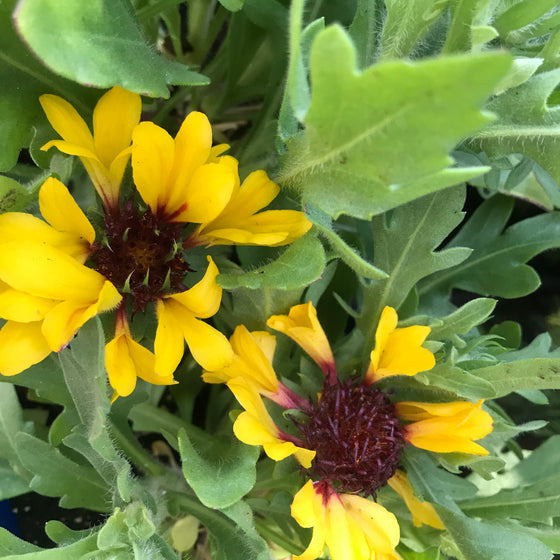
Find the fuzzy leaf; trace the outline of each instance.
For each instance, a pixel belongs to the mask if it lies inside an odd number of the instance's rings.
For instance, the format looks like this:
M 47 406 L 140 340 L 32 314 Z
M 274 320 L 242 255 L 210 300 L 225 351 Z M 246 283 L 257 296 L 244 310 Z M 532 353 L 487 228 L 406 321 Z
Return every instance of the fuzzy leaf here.
M 560 501 L 560 475 L 556 474 L 531 485 L 512 489 L 504 489 L 491 496 L 473 499 L 461 503 L 461 508 L 469 515 L 491 519 L 500 519 L 505 517 L 529 521 L 548 523 L 558 514 L 558 505 Z
M 116 85 L 135 92 L 156 97 L 169 97 L 168 84 L 195 85 L 205 85 L 210 82 L 206 77 L 190 70 L 185 66 L 157 55 L 155 49 L 148 45 L 141 33 L 129 4 L 123 0 L 91 0 L 86 3 L 77 3 L 70 0 L 22 0 L 18 5 L 14 18 L 18 31 L 35 54 L 54 72 L 84 85 L 106 88 Z
M 0 214 L 10 211 L 15 212 L 23 210 L 26 208 L 30 201 L 29 193 L 16 181 L 8 177 L 0 176 Z
M 533 537 L 520 526 L 516 529 L 503 527 L 497 523 L 487 522 L 470 518 L 461 513 L 452 512 L 436 506 L 437 511 L 445 526 L 453 538 L 464 560 L 528 560 L 551 560 L 553 555 L 550 549 L 544 544 Z
M 414 199 L 481 174 L 485 168 L 449 168 L 453 161 L 448 154 L 463 137 L 488 122 L 490 117 L 477 109 L 496 83 L 507 72 L 511 58 L 503 54 L 452 57 L 414 63 L 407 61 L 395 61 L 373 65 L 361 73 L 357 73 L 355 48 L 346 33 L 339 26 L 332 26 L 317 34 L 311 53 L 311 104 L 304 120 L 305 130 L 290 139 L 279 180 L 292 185 L 303 192 L 304 202 L 310 202 L 335 218 L 343 213 L 366 219 Z
M 224 441 L 214 440 L 214 451 L 208 449 L 202 450 L 194 446 L 188 436 L 186 431 L 182 429 L 178 434 L 179 449 L 181 456 L 184 476 L 203 504 L 209 507 L 221 509 L 228 507 L 239 501 L 243 496 L 251 490 L 256 480 L 256 470 L 255 465 L 259 455 L 259 447 L 245 445 L 234 438 L 229 440 L 228 446 L 224 448 Z
M 508 90 L 487 104 L 487 108 L 498 115 L 498 120 L 473 136 L 474 140 L 470 143 L 472 147 L 484 150 L 490 157 L 518 153 L 528 155 L 552 175 L 556 182 L 560 182 L 560 159 L 558 155 L 560 148 L 560 109 L 558 105 L 550 107 L 547 103 L 548 98 L 560 81 L 560 69 L 534 75 L 522 85 Z
M 311 234 L 307 234 L 290 245 L 278 259 L 271 263 L 243 274 L 220 274 L 217 280 L 219 285 L 228 290 L 244 287 L 254 290 L 262 288 L 273 288 L 283 290 L 292 290 L 306 286 L 320 277 L 326 264 L 324 249 L 320 241 Z
M 448 294 L 452 288 L 459 288 L 483 295 L 491 295 L 509 298 L 521 297 L 534 291 L 541 284 L 538 275 L 534 269 L 525 263 L 534 256 L 547 249 L 560 246 L 560 213 L 554 212 L 540 215 L 526 219 L 511 226 L 503 231 L 513 207 L 513 200 L 505 197 L 495 196 L 483 203 L 453 239 L 446 247 L 469 246 L 474 250 L 469 258 L 453 268 L 435 274 L 423 282 L 418 289 L 421 296 L 433 290 Z
M 374 266 L 388 273 L 390 278 L 377 281 L 364 290 L 364 307 L 357 324 L 365 330 L 376 324 L 383 308 L 388 305 L 398 309 L 417 282 L 422 278 L 436 271 L 449 268 L 465 260 L 471 251 L 465 248 L 457 248 L 436 252 L 435 250 L 448 235 L 460 222 L 463 215 L 461 211 L 465 197 L 463 188 L 454 188 L 432 194 L 397 208 L 390 214 L 376 217 L 372 224 L 375 242 L 375 251 Z
M 22 463 L 34 475 L 29 487 L 41 494 L 48 496 L 62 497 L 61 502 L 62 507 L 84 507 L 97 511 L 105 512 L 111 509 L 109 488 L 93 468 L 81 466 L 67 458 L 57 449 L 45 442 L 26 433 L 20 432 L 16 435 L 17 452 Z
M 495 398 L 504 396 L 514 391 L 529 389 L 560 389 L 560 358 L 551 359 L 543 358 L 537 359 L 521 360 L 509 363 L 504 363 L 484 368 L 473 370 L 472 374 L 491 383 L 495 391 Z

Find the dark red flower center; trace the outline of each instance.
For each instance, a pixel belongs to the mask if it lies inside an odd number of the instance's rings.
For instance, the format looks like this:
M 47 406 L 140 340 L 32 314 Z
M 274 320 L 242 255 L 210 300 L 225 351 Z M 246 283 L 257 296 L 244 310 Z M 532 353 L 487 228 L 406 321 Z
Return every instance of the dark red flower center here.
M 400 460 L 400 453 L 405 444 L 402 425 L 396 415 L 394 407 L 380 390 L 365 386 L 356 379 L 350 379 L 345 382 L 332 385 L 325 382 L 318 404 L 313 404 L 308 420 L 297 424 L 302 434 L 302 438 L 308 448 L 317 451 L 311 469 L 312 477 L 327 481 L 339 491 L 375 496 L 377 490 L 386 484 L 388 480 L 395 472 Z
M 114 284 L 117 289 L 125 296 L 130 296 L 134 311 L 143 311 L 148 303 L 156 300 L 167 293 L 173 293 L 185 290 L 183 279 L 189 268 L 182 255 L 182 235 L 185 224 L 173 224 L 161 222 L 149 209 L 141 214 L 131 200 L 127 200 L 118 214 L 105 214 L 105 239 L 101 242 L 94 242 L 91 259 L 96 269 Z

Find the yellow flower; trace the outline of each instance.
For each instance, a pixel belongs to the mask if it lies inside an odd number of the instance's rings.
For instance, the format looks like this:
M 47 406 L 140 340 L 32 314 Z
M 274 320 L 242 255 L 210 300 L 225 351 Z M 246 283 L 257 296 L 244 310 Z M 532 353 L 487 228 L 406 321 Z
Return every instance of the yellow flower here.
M 482 438 L 491 432 L 493 427 L 493 421 L 491 416 L 481 408 L 484 400 L 479 400 L 476 404 L 468 401 L 459 401 L 447 403 L 400 402 L 395 404 L 397 413 L 402 419 L 413 421 L 405 427 L 405 438 L 414 446 L 431 451 L 440 452 L 457 452 L 480 455 L 488 455 L 488 451 L 474 441 Z
M 225 367 L 214 371 L 204 371 L 203 380 L 208 383 L 225 383 L 236 378 L 241 378 L 250 385 L 257 392 L 287 409 L 300 408 L 305 409 L 309 403 L 291 390 L 278 380 L 272 365 L 276 344 L 276 337 L 264 331 L 257 331 L 249 332 L 244 325 L 238 325 L 230 339 L 230 343 L 234 353 L 232 362 Z
M 79 327 L 95 315 L 116 307 L 121 300 L 121 296 L 112 283 L 99 273 L 83 265 L 94 237 L 93 229 L 64 186 L 55 179 L 48 179 L 41 188 L 39 198 L 41 213 L 51 225 L 31 216 L 18 213 L 8 213 L 0 216 L 0 317 L 8 321 L 0 331 L 0 372 L 5 375 L 14 375 L 42 360 L 52 351 L 58 352 L 67 345 Z
M 385 377 L 396 375 L 406 375 L 411 376 L 434 367 L 435 359 L 432 353 L 421 345 L 432 330 L 425 326 L 413 326 L 405 328 L 396 328 L 398 320 L 397 312 L 392 307 L 384 307 L 375 336 L 376 342 L 375 347 L 370 356 L 371 361 L 363 383 L 370 385 Z
M 155 373 L 155 355 L 140 344 L 133 340 L 125 313 L 125 309 L 122 305 L 118 310 L 114 337 L 105 347 L 105 363 L 110 384 L 114 390 L 113 402 L 117 397 L 127 396 L 133 392 L 138 377 L 150 383 L 158 385 L 169 385 L 178 383 L 173 379 L 173 375 L 160 376 Z
M 403 471 L 397 470 L 393 476 L 388 480 L 388 484 L 399 494 L 406 504 L 411 513 L 414 526 L 419 527 L 424 524 L 428 525 L 437 529 L 443 530 L 445 527 L 436 512 L 433 506 L 428 502 L 420 501 L 414 494 L 411 486 L 406 475 Z
M 41 150 L 47 150 L 54 146 L 64 153 L 79 156 L 106 208 L 114 210 L 118 208 L 120 188 L 125 168 L 130 156 L 130 146 L 133 128 L 139 123 L 141 112 L 141 97 L 116 86 L 103 95 L 96 105 L 93 115 L 93 136 L 88 126 L 72 105 L 60 97 L 49 94 L 42 95 L 39 100 L 48 119 L 54 129 L 62 136 L 63 140 L 53 140 L 42 146 Z
M 281 190 L 267 175 L 265 171 L 259 170 L 252 173 L 240 185 L 237 160 L 227 155 L 219 159 L 232 168 L 235 180 L 230 200 L 217 217 L 200 225 L 192 239 L 192 244 L 217 245 L 230 245 L 234 244 L 251 245 L 279 246 L 288 244 L 300 237 L 310 229 L 312 225 L 302 212 L 290 210 L 277 210 L 259 211 L 273 201 Z
M 294 498 L 291 509 L 292 515 L 302 527 L 313 527 L 313 536 L 307 549 L 300 555 L 294 555 L 294 560 L 313 560 L 322 555 L 324 547 L 328 546 L 331 560 L 367 560 L 383 558 L 383 554 L 390 558 L 398 558 L 394 550 L 399 541 L 400 531 L 398 523 L 394 515 L 377 503 L 356 495 L 336 493 L 327 482 L 316 482 L 308 481 Z
M 291 308 L 288 315 L 275 315 L 270 317 L 267 322 L 268 327 L 283 333 L 293 339 L 319 366 L 328 378 L 336 381 L 336 368 L 333 355 L 329 343 L 320 323 L 319 323 L 316 310 L 312 303 L 308 302 L 307 304 L 296 305 Z
M 163 297 L 157 301 L 157 309 L 158 325 L 154 342 L 155 370 L 157 375 L 165 377 L 172 376 L 184 353 L 184 342 L 186 342 L 195 360 L 204 368 L 211 370 L 217 370 L 225 367 L 233 358 L 233 351 L 226 337 L 216 329 L 199 319 L 211 317 L 218 311 L 221 299 L 222 289 L 215 283 L 218 270 L 212 259 L 208 257 L 209 265 L 204 277 L 194 286 L 188 290 Z
M 280 461 L 293 454 L 304 468 L 309 468 L 316 452 L 300 447 L 301 442 L 279 429 L 270 416 L 259 394 L 246 382 L 240 378 L 235 378 L 228 382 L 228 386 L 244 410 L 236 419 L 233 428 L 236 437 L 241 441 L 249 445 L 262 445 L 267 455 L 275 461 Z

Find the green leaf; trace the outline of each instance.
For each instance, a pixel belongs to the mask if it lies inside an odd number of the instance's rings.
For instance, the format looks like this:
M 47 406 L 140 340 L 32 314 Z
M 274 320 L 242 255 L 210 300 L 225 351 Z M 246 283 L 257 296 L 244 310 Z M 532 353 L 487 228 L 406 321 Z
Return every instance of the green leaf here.
M 212 556 L 213 560 L 269 560 L 270 554 L 265 540 L 256 532 L 252 523 L 251 509 L 241 502 L 233 506 L 233 511 L 228 511 L 228 515 L 220 511 L 208 508 L 200 503 L 196 498 L 184 495 L 176 495 L 170 498 L 182 512 L 187 511 L 198 519 L 209 531 L 216 550 Z M 235 514 L 240 512 L 239 506 L 246 506 L 240 510 L 244 515 L 240 518 Z
M 519 487 L 512 489 L 503 489 L 494 495 L 465 501 L 461 503 L 461 508 L 472 516 L 490 519 L 512 518 L 529 521 L 548 523 L 552 521 L 552 518 L 558 515 L 558 504 L 560 500 L 560 475 L 556 474 L 529 486 Z
M 498 120 L 474 135 L 469 144 L 474 148 L 484 150 L 488 155 L 493 157 L 515 153 L 527 154 L 552 175 L 556 182 L 560 182 L 560 160 L 557 156 L 560 145 L 560 107 L 556 105 L 551 107 L 547 104 L 547 100 L 560 81 L 560 68 L 534 75 L 524 83 L 514 88 L 509 89 L 487 104 L 487 108 L 497 114 Z
M 16 181 L 4 176 L 0 176 L 0 214 L 9 211 L 15 212 L 23 210 L 26 208 L 30 201 L 29 192 Z
M 362 69 L 373 64 L 378 55 L 380 38 L 383 18 L 385 14 L 385 3 L 381 0 L 358 0 L 355 15 L 351 25 L 348 30 L 356 48 L 358 68 Z
M 16 436 L 17 451 L 22 464 L 34 475 L 30 483 L 30 488 L 43 495 L 61 497 L 61 506 L 70 508 L 75 507 L 85 507 L 96 511 L 105 512 L 111 509 L 109 488 L 97 472 L 92 468 L 79 465 L 62 455 L 60 451 L 41 440 L 23 432 L 19 432 Z
M 156 97 L 169 97 L 168 84 L 193 85 L 206 85 L 210 81 L 205 77 L 190 70 L 185 66 L 157 55 L 155 50 L 144 39 L 128 3 L 124 0 L 91 0 L 86 3 L 76 3 L 71 0 L 24 0 L 19 3 L 14 18 L 18 31 L 35 54 L 54 72 L 84 85 L 106 88 L 116 85 L 135 92 Z
M 194 446 L 185 430 L 181 429 L 178 434 L 179 449 L 181 455 L 183 472 L 186 480 L 196 493 L 201 502 L 208 507 L 222 509 L 230 506 L 237 502 L 252 489 L 256 480 L 256 465 L 260 452 L 258 447 L 246 445 L 233 438 L 220 439 L 207 437 L 212 448 L 201 449 L 198 445 Z
M 306 205 L 306 214 L 320 232 L 322 236 L 326 238 L 334 253 L 359 275 L 366 278 L 375 279 L 387 278 L 388 276 L 385 272 L 377 268 L 360 256 L 357 251 L 348 245 L 342 238 L 337 235 L 333 229 L 332 221 L 330 217 L 312 204 Z
M 41 550 L 39 547 L 20 539 L 8 531 L 8 530 L 0 526 L 0 554 L 3 560 L 7 555 L 21 555 L 35 552 Z
M 324 249 L 320 241 L 309 233 L 290 245 L 278 259 L 271 263 L 243 274 L 220 274 L 217 280 L 219 285 L 228 290 L 244 287 L 254 290 L 262 288 L 273 288 L 281 290 L 292 290 L 306 286 L 320 277 L 326 264 Z
M 244 0 L 219 0 L 220 4 L 229 11 L 234 12 L 241 10 L 243 8 Z
M 503 36 L 512 31 L 530 24 L 550 10 L 558 6 L 557 0 L 530 0 L 532 2 L 518 1 L 497 17 L 494 22 L 494 25 L 501 35 Z
M 311 53 L 311 104 L 305 119 L 305 131 L 290 139 L 279 181 L 290 184 L 302 191 L 304 202 L 310 202 L 335 218 L 343 213 L 366 219 L 414 199 L 481 174 L 485 168 L 448 168 L 452 161 L 448 154 L 463 137 L 489 121 L 489 116 L 476 109 L 509 67 L 510 58 L 503 54 L 468 56 L 444 58 L 416 63 L 395 61 L 373 65 L 362 73 L 357 73 L 354 46 L 344 31 L 338 26 L 332 26 L 317 34 Z
M 436 319 L 431 326 L 431 331 L 429 338 L 435 340 L 440 340 L 444 338 L 452 338 L 456 335 L 460 334 L 465 335 L 473 328 L 483 323 L 490 315 L 497 304 L 496 300 L 488 298 L 477 298 L 467 303 L 451 314 L 441 319 Z
M 529 389 L 560 389 L 560 358 L 544 359 L 537 359 L 521 360 L 510 363 L 504 363 L 484 368 L 473 370 L 471 373 L 491 383 L 495 391 L 495 397 L 498 398 L 506 395 L 514 391 Z
M 553 435 L 536 449 L 527 457 L 514 466 L 512 473 L 516 480 L 520 480 L 526 483 L 532 483 L 554 476 L 558 473 L 558 464 L 560 464 L 560 435 Z
M 441 14 L 450 2 L 449 0 L 386 0 L 387 14 L 382 36 L 382 59 L 393 58 L 403 58 L 410 54 L 416 44 L 425 34 L 430 26 Z
M 486 399 L 495 397 L 495 391 L 491 383 L 458 367 L 454 367 L 446 363 L 438 364 L 428 372 L 419 373 L 415 376 L 415 380 L 426 385 L 452 392 L 461 397 L 469 399 Z
M 14 387 L 4 383 L 0 383 L 0 456 L 7 460 L 11 466 L 22 479 L 28 480 L 32 477 L 25 469 L 22 464 L 19 457 L 16 438 L 17 434 L 25 431 L 21 406 Z
M 374 266 L 389 273 L 389 279 L 379 280 L 364 288 L 364 302 L 358 325 L 364 332 L 369 331 L 366 343 L 367 349 L 373 348 L 374 335 L 378 320 L 384 307 L 388 305 L 398 309 L 418 281 L 433 272 L 453 266 L 465 260 L 471 251 L 465 248 L 457 248 L 436 252 L 435 250 L 461 220 L 463 215 L 461 211 L 464 200 L 464 188 L 454 188 L 432 194 L 397 208 L 392 213 L 374 218 L 372 225 L 375 242 Z
M 502 196 L 494 196 L 480 205 L 469 221 L 462 227 L 460 231 L 445 248 L 470 246 L 473 250 L 469 258 L 453 268 L 438 273 L 427 279 L 420 285 L 419 292 L 421 296 L 433 290 L 448 294 L 452 288 L 458 288 L 483 295 L 491 295 L 509 298 L 521 297 L 534 291 L 541 284 L 538 275 L 532 267 L 524 263 L 544 250 L 560 246 L 560 213 L 556 212 L 539 215 L 519 222 L 502 231 L 513 209 L 513 200 Z
M 488 522 L 472 519 L 460 513 L 447 510 L 436 506 L 437 511 L 447 530 L 453 538 L 464 560 L 529 560 L 551 560 L 553 555 L 549 548 L 541 542 L 531 536 L 520 527 L 516 530 L 506 528 L 497 523 Z
M 0 458 L 0 501 L 24 494 L 30 491 L 29 486 L 25 479 L 17 474 L 7 460 Z

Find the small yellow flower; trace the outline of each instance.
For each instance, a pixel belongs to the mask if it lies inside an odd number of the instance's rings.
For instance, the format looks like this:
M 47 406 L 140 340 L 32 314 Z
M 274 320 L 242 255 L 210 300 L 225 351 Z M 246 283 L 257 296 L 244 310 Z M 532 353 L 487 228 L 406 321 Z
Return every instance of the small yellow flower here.
M 79 156 L 106 208 L 114 210 L 118 208 L 120 188 L 123 176 L 130 154 L 132 131 L 139 122 L 141 113 L 141 101 L 140 96 L 116 86 L 103 95 L 96 105 L 93 115 L 93 135 L 86 123 L 70 103 L 55 95 L 47 94 L 41 96 L 39 100 L 48 119 L 54 129 L 62 136 L 63 140 L 53 140 L 42 146 L 41 150 L 47 150 L 54 146 L 64 153 Z
M 293 454 L 304 468 L 309 468 L 316 452 L 300 447 L 301 442 L 279 429 L 270 416 L 259 394 L 246 382 L 240 378 L 235 378 L 228 382 L 228 387 L 245 410 L 236 419 L 233 428 L 236 437 L 241 441 L 249 445 L 262 445 L 267 455 L 275 461 L 280 461 Z
M 327 545 L 332 560 L 367 560 L 383 558 L 398 558 L 394 550 L 400 540 L 400 529 L 395 516 L 380 505 L 370 500 L 351 494 L 337 494 L 328 483 L 322 481 L 313 483 L 310 479 L 295 496 L 291 507 L 292 515 L 302 527 L 313 527 L 313 534 L 309 547 L 300 555 L 294 555 L 294 560 L 314 560 L 320 556 Z
M 216 245 L 230 245 L 234 244 L 249 245 L 279 246 L 288 244 L 300 237 L 310 229 L 312 225 L 302 212 L 290 210 L 271 210 L 259 212 L 276 198 L 280 191 L 279 186 L 269 179 L 265 171 L 259 170 L 252 173 L 240 185 L 237 160 L 228 156 L 224 156 L 219 160 L 232 168 L 235 180 L 230 200 L 217 217 L 210 221 L 202 223 L 193 236 L 193 244 Z
M 440 452 L 457 452 L 480 455 L 488 455 L 488 451 L 474 441 L 482 438 L 491 432 L 493 427 L 493 421 L 491 416 L 481 408 L 484 400 L 479 400 L 476 404 L 468 401 L 459 401 L 447 403 L 401 402 L 395 404 L 398 417 L 413 422 L 405 427 L 405 438 L 414 446 L 431 451 Z
M 412 520 L 415 527 L 419 527 L 424 524 L 428 525 L 437 529 L 443 530 L 445 527 L 436 512 L 433 506 L 428 502 L 420 501 L 414 494 L 411 486 L 405 473 L 398 469 L 393 476 L 388 480 L 388 484 L 399 494 L 406 504 L 412 516 Z
M 178 383 L 173 379 L 173 375 L 159 376 L 155 374 L 155 355 L 140 344 L 133 340 L 125 313 L 125 309 L 122 305 L 117 312 L 115 336 L 105 347 L 105 363 L 110 384 L 114 390 L 113 402 L 119 396 L 124 397 L 132 393 L 135 388 L 138 377 L 152 384 L 161 385 L 170 385 Z
M 267 322 L 268 327 L 283 333 L 293 339 L 319 366 L 328 378 L 336 379 L 336 368 L 334 359 L 330 345 L 321 325 L 318 320 L 316 309 L 309 301 L 307 304 L 296 305 L 291 308 L 288 315 L 275 315 L 270 317 Z
M 431 331 L 429 327 L 416 325 L 404 328 L 397 328 L 398 317 L 396 311 L 390 307 L 384 307 L 377 329 L 375 338 L 376 342 L 375 347 L 370 356 L 371 361 L 363 383 L 370 385 L 385 377 L 397 375 L 406 375 L 411 376 L 434 367 L 435 359 L 432 353 L 421 346 Z
M 55 179 L 48 179 L 41 188 L 39 199 L 41 212 L 51 225 L 31 216 L 18 213 L 8 213 L 0 216 L 0 245 L 0 316 L 8 321 L 0 332 L 0 372 L 5 375 L 14 375 L 45 358 L 52 351 L 58 352 L 67 345 L 78 329 L 93 316 L 116 307 L 122 298 L 113 284 L 98 272 L 83 265 L 94 237 L 93 229 L 64 186 Z

